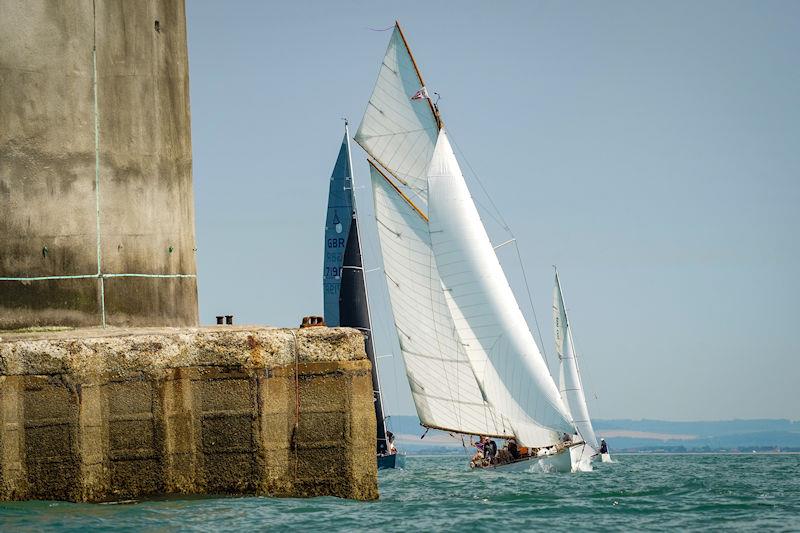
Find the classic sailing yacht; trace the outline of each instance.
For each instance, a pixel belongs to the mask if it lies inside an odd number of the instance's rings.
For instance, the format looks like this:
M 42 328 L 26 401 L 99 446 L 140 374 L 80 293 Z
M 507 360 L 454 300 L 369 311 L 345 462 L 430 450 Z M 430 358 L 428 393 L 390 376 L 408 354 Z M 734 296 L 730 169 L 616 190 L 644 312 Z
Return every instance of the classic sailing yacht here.
M 372 365 L 372 378 L 377 428 L 376 454 L 379 469 L 404 467 L 405 454 L 393 452 L 394 447 L 386 427 L 377 364 L 375 356 L 366 284 L 362 261 L 350 147 L 348 125 L 345 121 L 345 135 L 330 180 L 325 236 L 325 250 L 323 280 L 324 306 L 324 320 L 329 327 L 343 326 L 359 329 L 365 336 L 365 350 Z
M 513 439 L 529 454 L 503 467 L 527 468 L 536 462 L 549 469 L 572 470 L 569 446 L 562 443 L 562 435 L 575 433 L 575 426 L 521 312 L 479 216 L 452 149 L 438 109 L 431 100 L 400 26 L 396 24 L 367 108 L 354 140 L 368 153 L 376 219 L 386 282 L 397 336 L 417 413 L 423 426 L 461 434 Z
M 553 319 L 555 344 L 560 363 L 559 382 L 559 390 L 562 399 L 569 409 L 578 434 L 584 443 L 571 449 L 573 464 L 577 469 L 586 470 L 591 470 L 590 461 L 599 454 L 600 448 L 590 418 L 583 388 L 572 336 L 572 329 L 568 318 L 559 276 L 556 269 L 553 302 Z

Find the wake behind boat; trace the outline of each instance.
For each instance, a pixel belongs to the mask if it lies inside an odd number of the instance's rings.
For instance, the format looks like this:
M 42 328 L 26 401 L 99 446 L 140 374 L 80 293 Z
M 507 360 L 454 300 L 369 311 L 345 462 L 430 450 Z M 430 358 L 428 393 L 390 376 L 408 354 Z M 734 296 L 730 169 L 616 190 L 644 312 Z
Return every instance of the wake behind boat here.
M 386 283 L 397 339 L 419 419 L 424 427 L 460 434 L 511 440 L 523 448 L 554 451 L 545 458 L 558 470 L 573 470 L 571 446 L 560 445 L 563 435 L 579 433 L 526 323 L 487 234 L 452 149 L 437 106 L 432 102 L 400 26 L 396 24 L 370 100 L 354 140 L 367 152 L 373 190 L 374 208 Z M 524 461 L 544 460 L 536 454 Z M 490 462 L 493 468 L 503 466 Z

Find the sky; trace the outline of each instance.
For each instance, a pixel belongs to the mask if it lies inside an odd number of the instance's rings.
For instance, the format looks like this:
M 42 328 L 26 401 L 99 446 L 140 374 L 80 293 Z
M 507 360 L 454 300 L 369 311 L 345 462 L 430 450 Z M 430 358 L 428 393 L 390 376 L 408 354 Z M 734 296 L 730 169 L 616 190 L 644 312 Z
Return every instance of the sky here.
M 515 235 L 531 292 L 529 301 L 519 261 L 511 245 L 497 251 L 535 337 L 538 324 L 549 365 L 555 370 L 551 314 L 553 266 L 558 264 L 592 417 L 704 420 L 742 418 L 800 417 L 800 1 L 447 2 L 421 1 L 262 2 L 187 0 L 194 183 L 201 323 L 210 324 L 219 314 L 234 314 L 236 323 L 297 326 L 304 315 L 321 315 L 323 239 L 328 182 L 343 135 L 342 117 L 348 117 L 355 132 L 371 93 L 391 31 L 381 31 L 399 20 L 430 91 L 442 94 L 439 106 L 468 183 L 479 204 L 497 206 L 481 213 L 495 244 L 509 238 L 492 216 L 499 213 Z M 393 416 L 415 413 L 388 317 L 382 275 L 368 278 L 386 409 Z M 360 214 L 370 216 L 372 200 L 364 152 L 352 143 Z M 366 268 L 380 267 L 374 228 L 365 227 Z

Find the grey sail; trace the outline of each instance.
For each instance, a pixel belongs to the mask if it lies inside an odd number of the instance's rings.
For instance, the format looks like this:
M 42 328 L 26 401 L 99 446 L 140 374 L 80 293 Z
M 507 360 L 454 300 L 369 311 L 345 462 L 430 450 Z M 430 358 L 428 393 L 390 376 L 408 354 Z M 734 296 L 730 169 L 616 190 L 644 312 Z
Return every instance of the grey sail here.
M 330 180 L 325 236 L 325 247 L 323 281 L 324 305 L 324 317 L 327 325 L 333 327 L 340 326 L 339 309 L 341 274 L 346 244 L 353 218 L 352 179 L 350 164 L 348 140 L 345 134 Z
M 361 251 L 353 188 L 349 142 L 346 132 L 330 181 L 327 218 L 325 236 L 325 255 L 323 279 L 324 299 L 324 316 L 326 324 L 331 327 L 351 327 L 361 330 L 365 337 L 365 351 L 372 365 L 372 380 L 377 426 L 376 450 L 379 455 L 386 454 L 388 446 L 373 340 Z

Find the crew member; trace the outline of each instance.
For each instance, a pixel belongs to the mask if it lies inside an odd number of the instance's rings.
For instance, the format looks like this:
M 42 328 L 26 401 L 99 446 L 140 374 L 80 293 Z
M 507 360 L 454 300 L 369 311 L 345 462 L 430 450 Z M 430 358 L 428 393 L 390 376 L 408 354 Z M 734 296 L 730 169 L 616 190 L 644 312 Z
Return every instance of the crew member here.
M 606 441 L 603 439 L 601 439 L 599 453 L 602 454 L 607 454 L 608 452 L 608 447 Z
M 489 438 L 488 437 L 484 447 L 484 453 L 486 458 L 491 462 L 496 457 L 497 453 L 497 445 L 495 441 Z
M 510 438 L 507 442 L 507 448 L 513 459 L 515 460 L 519 459 L 520 455 L 520 450 L 519 452 L 518 446 L 514 438 Z

